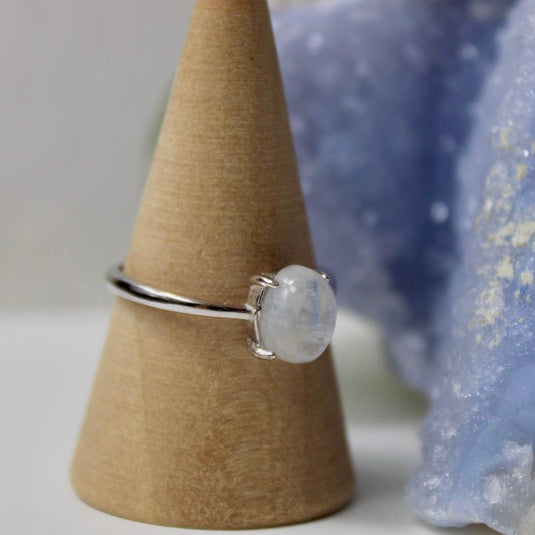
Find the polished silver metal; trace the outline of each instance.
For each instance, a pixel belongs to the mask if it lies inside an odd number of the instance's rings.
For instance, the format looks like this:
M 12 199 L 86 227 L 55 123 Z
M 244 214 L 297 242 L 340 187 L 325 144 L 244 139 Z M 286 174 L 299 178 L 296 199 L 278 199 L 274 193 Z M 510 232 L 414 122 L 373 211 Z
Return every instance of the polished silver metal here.
M 251 278 L 251 285 L 247 301 L 243 307 L 235 307 L 224 304 L 217 304 L 182 296 L 169 292 L 157 289 L 145 284 L 137 282 L 125 275 L 122 263 L 110 268 L 106 274 L 106 281 L 112 293 L 124 299 L 137 303 L 159 309 L 181 313 L 222 318 L 247 320 L 252 323 L 251 333 L 247 340 L 247 347 L 251 354 L 260 359 L 271 360 L 278 358 L 275 353 L 261 346 L 260 340 L 259 323 L 264 295 L 269 288 L 278 288 L 279 284 L 273 273 L 262 273 Z M 325 272 L 317 272 L 329 282 L 330 278 Z
M 185 297 L 165 291 L 156 289 L 131 279 L 124 274 L 122 265 L 118 264 L 110 268 L 106 274 L 106 280 L 110 289 L 115 295 L 134 302 L 148 306 L 169 311 L 190 314 L 224 318 L 254 320 L 252 312 L 244 307 L 234 307 L 223 304 L 216 304 Z
M 279 286 L 278 282 L 275 278 L 274 274 L 268 273 L 263 273 L 251 278 L 251 285 L 248 298 L 244 307 L 252 313 L 253 321 L 253 327 L 251 335 L 247 339 L 247 345 L 250 352 L 255 357 L 265 360 L 272 360 L 278 357 L 275 353 L 261 346 L 260 341 L 259 321 L 262 308 L 262 303 L 266 290 L 270 288 L 275 288 Z

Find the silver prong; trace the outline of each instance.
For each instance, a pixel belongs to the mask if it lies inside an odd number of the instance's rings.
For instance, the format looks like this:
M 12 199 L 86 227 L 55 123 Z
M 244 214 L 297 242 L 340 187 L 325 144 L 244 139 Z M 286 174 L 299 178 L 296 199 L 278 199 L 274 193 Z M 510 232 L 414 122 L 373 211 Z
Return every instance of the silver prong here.
M 251 354 L 256 357 L 265 360 L 273 360 L 278 357 L 271 351 L 265 349 L 260 346 L 254 339 L 248 338 L 247 340 L 248 348 Z
M 323 278 L 328 282 L 330 282 L 330 276 L 326 273 L 322 271 L 318 271 L 318 272 L 321 276 Z
M 262 274 L 255 276 L 251 278 L 251 282 L 258 285 L 262 287 L 266 287 L 275 288 L 279 286 L 278 281 L 271 275 L 266 273 L 262 273 Z
M 261 312 L 257 310 L 254 315 L 253 322 L 254 340 L 257 345 L 258 345 L 260 338 L 260 333 L 259 320 Z

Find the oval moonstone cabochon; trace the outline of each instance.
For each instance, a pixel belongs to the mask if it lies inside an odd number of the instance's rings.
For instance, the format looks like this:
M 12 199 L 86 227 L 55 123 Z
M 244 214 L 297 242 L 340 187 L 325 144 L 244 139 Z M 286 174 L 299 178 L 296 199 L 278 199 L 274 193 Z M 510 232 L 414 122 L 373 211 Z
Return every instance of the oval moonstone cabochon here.
M 273 352 L 283 361 L 294 363 L 305 363 L 313 361 L 323 353 L 329 344 L 335 327 L 337 311 L 335 295 L 328 281 L 318 271 L 299 265 L 292 265 L 284 268 L 274 276 L 279 285 L 275 288 L 267 288 L 263 297 L 259 319 L 259 342 L 263 348 Z

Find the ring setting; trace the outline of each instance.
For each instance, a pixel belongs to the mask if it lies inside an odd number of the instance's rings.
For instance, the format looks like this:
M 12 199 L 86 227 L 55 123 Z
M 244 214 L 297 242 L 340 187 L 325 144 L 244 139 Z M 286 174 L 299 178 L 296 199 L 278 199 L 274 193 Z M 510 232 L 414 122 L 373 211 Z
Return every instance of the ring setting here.
M 113 293 L 122 298 L 155 308 L 182 313 L 247 320 L 251 322 L 251 332 L 247 339 L 247 347 L 251 354 L 260 359 L 269 360 L 277 359 L 291 363 L 306 363 L 314 361 L 324 352 L 330 342 L 336 323 L 336 299 L 327 274 L 301 265 L 290 265 L 275 273 L 265 273 L 252 277 L 248 298 L 243 307 L 234 307 L 223 304 L 216 304 L 189 298 L 154 288 L 131 279 L 124 274 L 122 264 L 108 269 L 106 280 Z

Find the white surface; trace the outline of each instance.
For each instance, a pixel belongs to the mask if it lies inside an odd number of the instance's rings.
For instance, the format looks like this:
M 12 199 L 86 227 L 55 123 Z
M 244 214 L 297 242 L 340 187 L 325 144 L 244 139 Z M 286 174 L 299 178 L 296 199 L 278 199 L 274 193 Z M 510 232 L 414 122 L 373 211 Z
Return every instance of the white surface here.
M 1 532 L 10 535 L 70 535 L 196 533 L 207 535 L 208 531 L 182 530 L 140 524 L 104 514 L 84 504 L 75 497 L 68 483 L 68 469 L 78 430 L 85 407 L 106 328 L 108 313 L 103 311 L 43 312 L 0 314 L 0 419 L 3 431 L 0 444 L 0 512 Z M 290 535 L 338 534 L 343 535 L 428 535 L 432 534 L 481 535 L 494 533 L 483 527 L 448 530 L 435 530 L 416 521 L 404 500 L 403 492 L 409 472 L 418 462 L 417 424 L 422 412 L 421 403 L 399 386 L 386 370 L 380 357 L 378 338 L 374 331 L 352 318 L 342 315 L 335 334 L 334 347 L 348 424 L 348 432 L 358 476 L 358 492 L 356 500 L 342 511 L 321 520 L 299 525 L 260 531 L 265 534 Z M 240 535 L 257 531 L 240 531 Z

